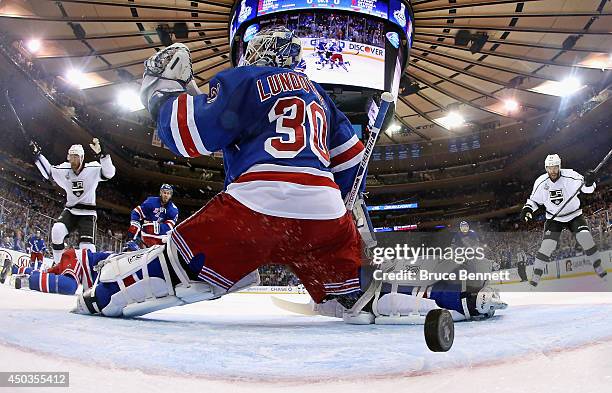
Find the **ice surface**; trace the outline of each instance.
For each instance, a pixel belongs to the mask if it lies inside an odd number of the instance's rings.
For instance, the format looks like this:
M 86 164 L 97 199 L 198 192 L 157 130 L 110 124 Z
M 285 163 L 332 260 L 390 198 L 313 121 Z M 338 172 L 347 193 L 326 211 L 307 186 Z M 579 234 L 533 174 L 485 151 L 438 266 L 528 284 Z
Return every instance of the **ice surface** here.
M 228 391 L 296 390 L 307 392 L 334 389 L 357 391 L 413 391 L 418 387 L 429 391 L 476 392 L 483 391 L 612 392 L 612 293 L 511 293 L 502 295 L 511 306 L 489 321 L 456 323 L 455 344 L 449 353 L 431 353 L 424 344 L 422 326 L 349 326 L 336 319 L 291 314 L 273 307 L 269 295 L 236 294 L 217 300 L 161 311 L 140 319 L 124 320 L 76 315 L 66 312 L 74 305 L 74 298 L 13 289 L 0 285 L 0 371 L 46 370 L 71 371 L 71 385 L 79 391 L 108 391 L 108 387 L 125 386 L 156 392 L 184 386 L 188 389 Z M 583 277 L 584 285 L 600 285 L 594 277 Z M 286 299 L 307 302 L 304 295 L 286 295 Z

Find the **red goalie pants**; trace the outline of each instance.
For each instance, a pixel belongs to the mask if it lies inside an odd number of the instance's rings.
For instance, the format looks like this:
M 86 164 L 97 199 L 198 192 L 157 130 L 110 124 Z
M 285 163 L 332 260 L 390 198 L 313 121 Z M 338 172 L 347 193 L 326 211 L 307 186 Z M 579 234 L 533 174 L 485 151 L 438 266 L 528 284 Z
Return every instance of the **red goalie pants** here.
M 172 234 L 172 240 L 176 245 L 179 252 L 191 267 L 202 265 L 197 278 L 228 290 L 235 282 L 265 264 L 282 264 L 290 267 L 318 304 L 327 296 L 348 294 L 359 290 L 359 269 L 361 262 L 361 239 L 349 212 L 337 219 L 323 220 L 310 220 L 275 217 L 255 212 L 240 203 L 230 195 L 221 193 L 200 210 L 176 227 Z

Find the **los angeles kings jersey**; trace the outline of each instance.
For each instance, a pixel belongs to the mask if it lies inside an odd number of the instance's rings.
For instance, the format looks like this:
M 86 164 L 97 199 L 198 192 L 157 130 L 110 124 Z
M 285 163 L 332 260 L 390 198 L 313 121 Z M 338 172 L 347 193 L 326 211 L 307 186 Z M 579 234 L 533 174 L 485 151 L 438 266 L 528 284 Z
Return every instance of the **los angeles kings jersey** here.
M 70 164 L 67 162 L 57 165 L 51 165 L 47 159 L 41 154 L 37 158 L 36 165 L 42 174 L 46 179 L 51 179 L 66 192 L 66 203 L 65 208 L 75 215 L 96 215 L 96 192 L 99 181 L 108 180 L 114 176 L 115 172 L 115 168 L 109 155 L 102 157 L 99 162 L 91 162 L 85 164 L 80 173 L 76 174 L 71 168 Z
M 561 169 L 560 176 L 556 181 L 552 181 L 547 173 L 542 175 L 536 179 L 531 196 L 527 199 L 526 206 L 535 211 L 541 206 L 544 206 L 546 210 L 546 219 L 551 219 L 553 215 L 558 212 L 554 220 L 561 222 L 567 222 L 582 214 L 582 210 L 580 206 L 580 201 L 578 197 L 571 198 L 578 189 L 581 188 L 580 192 L 585 193 L 592 193 L 595 189 L 595 184 L 589 187 L 583 184 L 584 177 L 572 169 Z M 562 210 L 559 210 L 566 202 L 570 198 L 572 199 L 564 206 Z

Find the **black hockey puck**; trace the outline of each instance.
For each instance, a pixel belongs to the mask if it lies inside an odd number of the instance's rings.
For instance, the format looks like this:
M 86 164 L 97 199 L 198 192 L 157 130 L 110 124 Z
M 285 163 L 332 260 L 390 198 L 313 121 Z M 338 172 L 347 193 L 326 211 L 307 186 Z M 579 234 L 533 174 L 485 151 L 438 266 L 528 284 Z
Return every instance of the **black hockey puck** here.
M 424 328 L 425 341 L 429 349 L 434 352 L 446 352 L 452 347 L 454 340 L 454 322 L 449 311 L 442 309 L 435 309 L 430 311 L 429 311 L 426 317 Z
M 15 281 L 14 282 L 15 289 L 20 289 L 21 287 L 21 281 L 20 277 L 16 277 Z

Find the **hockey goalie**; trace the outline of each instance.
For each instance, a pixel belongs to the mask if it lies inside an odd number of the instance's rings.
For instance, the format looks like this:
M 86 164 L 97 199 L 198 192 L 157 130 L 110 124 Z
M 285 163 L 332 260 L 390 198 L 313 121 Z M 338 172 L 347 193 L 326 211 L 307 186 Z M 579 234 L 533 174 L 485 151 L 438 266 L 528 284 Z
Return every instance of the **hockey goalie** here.
M 210 94 L 202 94 L 192 80 L 191 58 L 188 48 L 181 44 L 174 44 L 146 60 L 141 99 L 157 123 L 158 135 L 170 150 L 184 157 L 196 157 L 222 149 L 226 174 L 225 189 L 200 210 L 173 229 L 167 243 L 143 250 L 115 255 L 98 264 L 99 274 L 95 285 L 78 297 L 76 312 L 116 317 L 134 317 L 169 307 L 215 299 L 259 282 L 257 268 L 271 262 L 289 266 L 301 280 L 316 304 L 335 302 L 347 311 L 345 321 L 349 323 L 374 323 L 376 317 L 372 307 L 378 304 L 360 287 L 363 243 L 352 216 L 345 206 L 344 199 L 353 184 L 364 147 L 355 134 L 351 124 L 319 85 L 293 70 L 302 58 L 301 40 L 282 26 L 260 31 L 249 43 L 238 68 L 223 71 L 210 81 Z
M 355 134 L 351 124 L 320 86 L 294 70 L 302 58 L 301 40 L 288 29 L 277 27 L 261 31 L 250 41 L 239 67 L 220 72 L 211 80 L 209 95 L 201 94 L 193 81 L 190 52 L 184 44 L 174 44 L 146 60 L 141 96 L 143 102 L 157 123 L 158 134 L 166 146 L 176 154 L 185 157 L 196 157 L 222 149 L 226 174 L 225 189 L 201 209 L 172 230 L 167 243 L 144 250 L 109 257 L 101 267 L 97 284 L 78 298 L 77 311 L 108 316 L 135 316 L 172 306 L 213 299 L 259 282 L 257 268 L 271 262 L 288 265 L 298 276 L 316 303 L 335 298 L 349 309 L 360 295 L 359 274 L 363 245 L 350 213 L 345 207 L 343 198 L 350 190 L 364 147 Z

